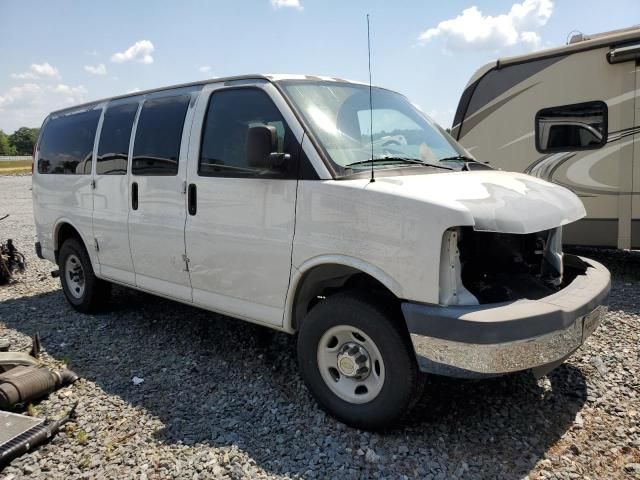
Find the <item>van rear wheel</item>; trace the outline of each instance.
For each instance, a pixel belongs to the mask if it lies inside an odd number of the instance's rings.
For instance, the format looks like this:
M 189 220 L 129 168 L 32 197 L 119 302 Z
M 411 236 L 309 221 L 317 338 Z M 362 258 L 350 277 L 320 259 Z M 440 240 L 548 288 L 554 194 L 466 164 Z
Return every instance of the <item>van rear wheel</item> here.
M 347 292 L 334 295 L 314 307 L 305 318 L 300 329 L 297 346 L 298 360 L 305 383 L 321 407 L 336 418 L 349 425 L 359 428 L 376 430 L 392 425 L 410 410 L 419 391 L 421 379 L 413 350 L 401 323 L 392 310 L 358 292 Z
M 107 302 L 110 295 L 111 284 L 97 278 L 94 273 L 88 253 L 82 244 L 76 238 L 70 238 L 65 241 L 60 249 L 59 255 L 60 277 L 63 291 L 67 300 L 74 309 L 84 313 L 92 312 L 104 306 Z

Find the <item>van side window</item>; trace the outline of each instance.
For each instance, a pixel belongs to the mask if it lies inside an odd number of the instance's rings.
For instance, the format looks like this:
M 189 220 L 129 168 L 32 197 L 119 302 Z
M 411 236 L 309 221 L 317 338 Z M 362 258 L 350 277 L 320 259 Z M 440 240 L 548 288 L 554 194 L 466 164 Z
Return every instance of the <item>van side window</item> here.
M 596 149 L 605 145 L 607 141 L 607 119 L 608 113 L 607 106 L 602 100 L 584 103 L 547 108 L 538 111 L 535 118 L 536 140 L 536 149 L 541 153 Z
M 39 146 L 38 172 L 42 174 L 91 174 L 93 148 L 98 121 L 102 110 L 96 109 L 52 118 L 46 124 Z
M 133 175 L 158 176 L 177 176 L 181 141 L 185 117 L 190 100 L 190 95 L 180 95 L 149 100 L 145 101 L 140 114 L 136 132 L 132 162 L 132 171 Z
M 96 173 L 99 175 L 125 175 L 127 171 L 127 165 L 129 146 L 132 127 L 138 107 L 138 103 L 132 103 L 111 107 L 105 112 L 100 136 L 97 156 Z
M 297 142 L 278 109 L 265 92 L 256 88 L 237 88 L 214 92 L 211 96 L 203 127 L 198 172 L 202 176 L 281 178 L 296 178 L 296 170 Z M 250 165 L 247 158 L 246 144 L 249 127 L 267 125 L 275 127 L 277 139 L 277 153 L 290 153 L 291 159 L 280 167 L 258 166 Z

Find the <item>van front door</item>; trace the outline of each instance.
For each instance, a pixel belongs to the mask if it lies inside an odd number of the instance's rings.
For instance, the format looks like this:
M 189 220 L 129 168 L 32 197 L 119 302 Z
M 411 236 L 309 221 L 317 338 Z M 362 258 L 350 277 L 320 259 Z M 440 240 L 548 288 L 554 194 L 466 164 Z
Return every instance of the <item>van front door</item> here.
M 298 157 L 302 128 L 293 121 L 287 122 L 281 112 L 286 106 L 272 84 L 259 81 L 254 85 L 224 87 L 221 83 L 206 87 L 198 104 L 192 130 L 203 133 L 191 137 L 188 179 L 188 211 L 185 233 L 194 303 L 213 310 L 249 320 L 274 325 L 281 325 L 291 268 L 291 256 L 294 228 Z M 266 159 L 247 158 L 247 138 L 250 127 L 267 126 L 275 135 L 273 164 Z
M 130 207 L 129 220 L 129 234 L 136 284 L 140 288 L 181 300 L 191 300 L 191 289 L 185 257 L 184 231 L 186 212 L 184 190 L 186 171 L 186 155 L 189 129 L 183 127 L 190 124 L 192 91 L 175 91 L 170 94 L 164 93 L 149 96 L 144 100 L 135 129 L 129 190 Z
M 99 139 L 94 180 L 93 230 L 100 266 L 100 272 L 103 277 L 135 285 L 135 277 L 129 242 L 128 229 L 129 202 L 127 173 L 132 129 L 140 102 L 127 99 L 127 103 L 110 103 L 104 114 Z

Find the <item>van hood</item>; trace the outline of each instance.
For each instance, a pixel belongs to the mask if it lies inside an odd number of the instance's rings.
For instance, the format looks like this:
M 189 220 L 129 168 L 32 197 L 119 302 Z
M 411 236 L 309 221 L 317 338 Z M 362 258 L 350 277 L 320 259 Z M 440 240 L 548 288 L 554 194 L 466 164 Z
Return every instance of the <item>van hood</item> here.
M 477 231 L 523 234 L 537 232 L 554 228 L 573 222 L 585 216 L 586 212 L 580 199 L 572 192 L 564 187 L 525 174 L 490 170 L 469 171 L 396 176 L 376 178 L 375 183 L 367 183 L 366 189 L 408 198 L 437 205 L 462 213 Z

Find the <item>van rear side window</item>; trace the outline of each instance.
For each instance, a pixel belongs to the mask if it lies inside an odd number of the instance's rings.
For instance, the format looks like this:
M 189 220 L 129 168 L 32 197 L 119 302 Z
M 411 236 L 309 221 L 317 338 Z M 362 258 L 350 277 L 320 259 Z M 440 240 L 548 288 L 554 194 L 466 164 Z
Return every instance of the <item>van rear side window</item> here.
M 101 131 L 97 156 L 96 173 L 99 175 L 125 175 L 127 171 L 127 164 L 131 132 L 133 124 L 138 107 L 138 103 L 134 103 L 109 107 L 105 113 Z
M 90 174 L 95 135 L 101 110 L 97 109 L 53 118 L 48 121 L 45 127 L 39 147 L 38 172 L 42 174 Z
M 136 133 L 132 163 L 132 171 L 133 175 L 162 176 L 177 176 L 181 140 L 185 117 L 190 100 L 189 94 L 149 100 L 144 103 L 139 118 Z
M 607 119 L 608 113 L 607 106 L 602 100 L 584 103 L 546 108 L 539 111 L 535 116 L 536 148 L 540 153 L 555 152 L 565 152 L 600 148 L 606 144 L 607 138 Z

